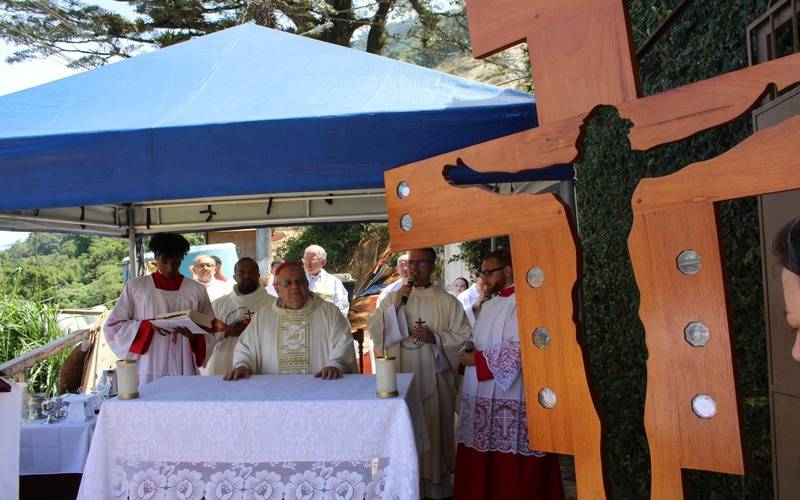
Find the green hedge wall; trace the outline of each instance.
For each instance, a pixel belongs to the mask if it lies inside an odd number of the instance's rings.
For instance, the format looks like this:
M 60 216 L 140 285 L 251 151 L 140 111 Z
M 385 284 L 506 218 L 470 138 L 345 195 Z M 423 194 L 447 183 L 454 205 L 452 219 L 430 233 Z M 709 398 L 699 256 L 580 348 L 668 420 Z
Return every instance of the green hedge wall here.
M 638 316 L 638 293 L 632 271 L 626 242 L 631 226 L 630 198 L 640 179 L 670 174 L 691 163 L 714 157 L 735 145 L 752 133 L 749 116 L 688 140 L 644 153 L 631 151 L 626 134 L 630 124 L 620 119 L 615 109 L 605 108 L 595 115 L 586 128 L 585 157 L 577 166 L 576 193 L 579 231 L 584 259 L 585 332 L 592 375 L 607 426 L 607 463 L 613 498 L 649 498 L 650 486 L 648 448 L 643 426 L 647 355 L 643 329 Z M 688 498 L 772 498 L 772 491 L 766 348 L 756 199 L 746 199 L 718 204 L 730 307 L 731 305 L 739 388 L 743 406 L 744 445 L 748 470 L 744 477 L 693 471 L 683 474 Z M 639 63 L 643 91 L 645 96 L 746 66 L 746 25 L 766 10 L 766 1 L 730 0 L 726 2 L 693 2 L 682 18 Z M 636 44 L 640 44 L 678 1 L 632 1 L 628 1 Z

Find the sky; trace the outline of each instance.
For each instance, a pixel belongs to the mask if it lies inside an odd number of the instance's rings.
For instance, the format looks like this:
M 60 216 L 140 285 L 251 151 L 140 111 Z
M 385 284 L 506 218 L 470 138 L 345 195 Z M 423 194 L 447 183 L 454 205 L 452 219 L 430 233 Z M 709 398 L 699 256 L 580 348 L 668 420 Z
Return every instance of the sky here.
M 4 60 L 14 52 L 14 46 L 0 40 L 0 95 L 3 95 L 39 85 L 75 74 L 83 70 L 74 70 L 66 67 L 62 61 L 54 58 L 32 60 L 20 63 L 8 64 Z M 85 2 L 95 4 L 124 15 L 131 15 L 132 11 L 128 5 L 123 5 L 113 0 L 93 0 Z M 25 232 L 18 232 L 0 231 L 0 250 L 3 250 L 15 242 L 27 237 L 29 233 Z

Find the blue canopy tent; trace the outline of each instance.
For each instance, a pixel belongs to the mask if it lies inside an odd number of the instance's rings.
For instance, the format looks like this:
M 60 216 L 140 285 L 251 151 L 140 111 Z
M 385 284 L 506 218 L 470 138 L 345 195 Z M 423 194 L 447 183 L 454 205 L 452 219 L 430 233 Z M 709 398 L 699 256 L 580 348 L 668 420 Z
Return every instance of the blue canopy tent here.
M 67 230 L 122 235 L 163 230 L 205 230 L 215 228 L 286 224 L 299 221 L 384 220 L 383 173 L 386 169 L 537 126 L 532 95 L 482 84 L 386 58 L 250 24 L 245 24 L 48 84 L 0 97 L 0 229 L 35 230 Z M 563 166 L 512 179 L 572 179 L 572 167 Z M 472 183 L 513 180 L 508 176 L 480 176 L 473 173 L 457 182 Z

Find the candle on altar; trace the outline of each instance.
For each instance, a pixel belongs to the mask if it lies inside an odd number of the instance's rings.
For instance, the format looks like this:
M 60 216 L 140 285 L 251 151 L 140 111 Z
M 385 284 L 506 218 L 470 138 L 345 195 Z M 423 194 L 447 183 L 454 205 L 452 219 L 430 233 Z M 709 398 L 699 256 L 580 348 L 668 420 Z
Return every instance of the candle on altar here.
M 383 398 L 388 398 L 398 396 L 395 365 L 394 364 L 395 358 L 391 357 L 387 357 L 382 357 L 376 358 L 376 369 L 377 391 L 377 396 Z
M 137 367 L 136 360 L 125 359 L 116 361 L 117 379 L 117 386 L 118 398 L 124 400 L 131 399 L 135 399 L 139 397 L 137 375 Z

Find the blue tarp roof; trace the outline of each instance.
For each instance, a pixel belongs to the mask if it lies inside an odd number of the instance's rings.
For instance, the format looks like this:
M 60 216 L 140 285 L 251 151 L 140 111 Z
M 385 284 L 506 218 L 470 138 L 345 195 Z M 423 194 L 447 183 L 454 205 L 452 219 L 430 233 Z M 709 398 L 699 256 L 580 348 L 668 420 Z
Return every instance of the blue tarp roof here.
M 332 191 L 383 187 L 383 170 L 537 126 L 532 95 L 482 84 L 383 57 L 249 24 L 245 24 L 48 84 L 0 97 L 0 210 L 128 203 L 158 200 L 267 193 Z M 557 169 L 550 177 L 571 176 L 571 169 Z

